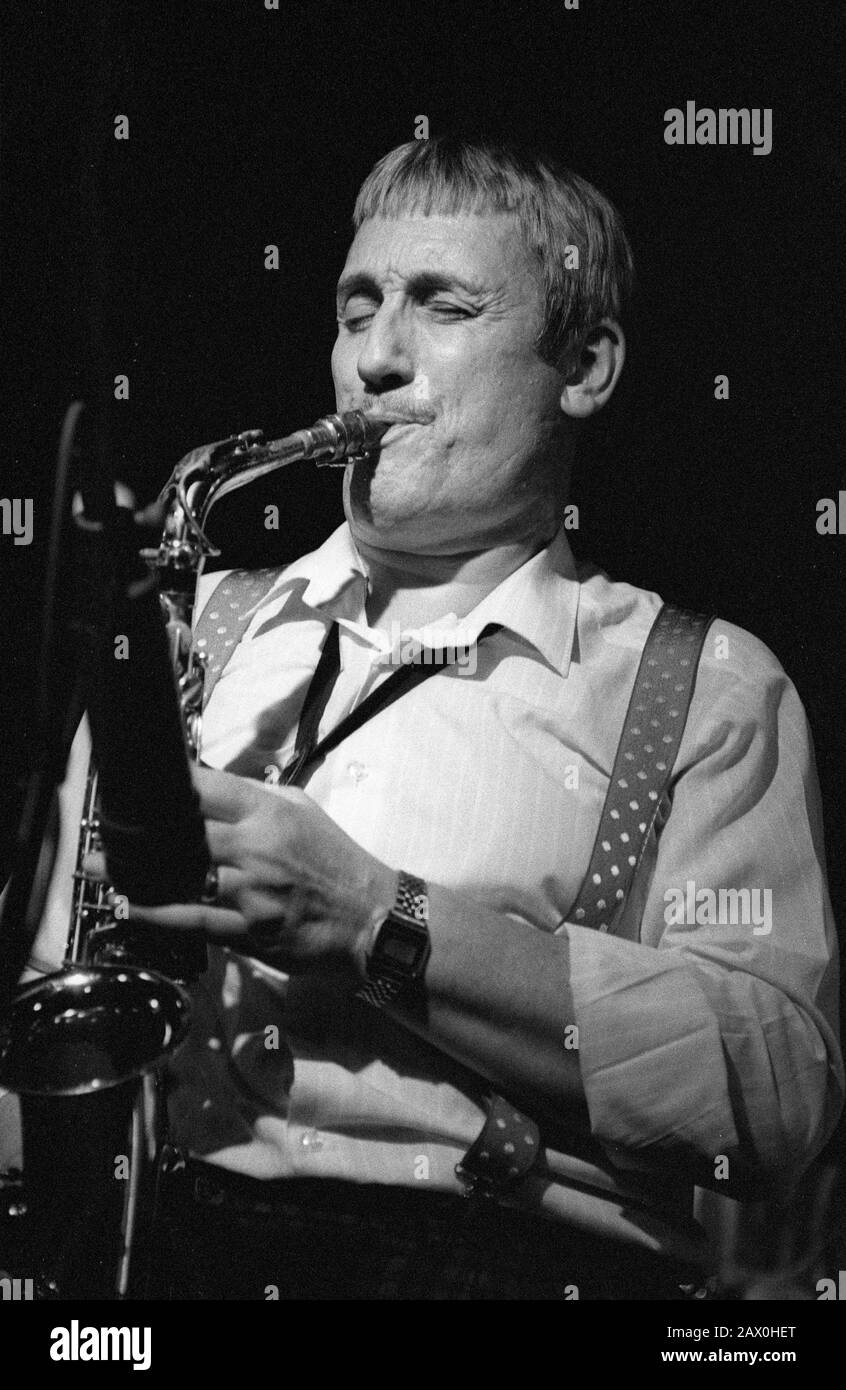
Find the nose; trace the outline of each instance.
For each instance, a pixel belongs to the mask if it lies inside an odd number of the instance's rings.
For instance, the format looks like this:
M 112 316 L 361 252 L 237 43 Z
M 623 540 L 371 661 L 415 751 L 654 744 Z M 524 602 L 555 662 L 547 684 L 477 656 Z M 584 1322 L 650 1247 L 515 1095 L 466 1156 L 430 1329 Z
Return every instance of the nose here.
M 357 364 L 358 375 L 368 389 L 375 392 L 383 392 L 411 382 L 414 377 L 413 349 L 409 334 L 409 327 L 404 323 L 401 311 L 383 302 L 375 312 L 362 338 Z

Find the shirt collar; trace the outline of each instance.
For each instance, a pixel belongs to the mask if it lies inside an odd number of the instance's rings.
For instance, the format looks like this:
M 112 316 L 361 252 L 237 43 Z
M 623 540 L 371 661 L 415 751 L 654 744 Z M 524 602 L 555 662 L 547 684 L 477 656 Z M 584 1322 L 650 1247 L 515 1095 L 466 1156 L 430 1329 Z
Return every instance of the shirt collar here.
M 454 627 L 461 634 L 461 646 L 474 641 L 487 624 L 498 623 L 526 640 L 564 677 L 569 673 L 579 609 L 579 587 L 576 564 L 562 524 L 552 541 L 506 578 Z M 345 520 L 319 548 L 284 569 L 265 596 L 255 605 L 254 612 L 282 598 L 282 608 L 296 591 L 302 603 L 315 609 L 325 618 L 366 625 L 365 610 L 367 571 Z M 451 629 L 444 624 L 444 638 Z
M 329 619 L 346 618 L 354 621 L 363 620 L 367 586 L 367 571 L 355 547 L 348 524 L 344 521 L 318 549 L 285 566 L 267 592 L 250 610 L 251 615 L 280 600 L 279 611 L 285 608 L 295 593 L 301 603 L 316 610 Z
M 571 663 L 578 618 L 580 588 L 575 561 L 562 525 L 549 544 L 533 556 L 488 594 L 464 620 L 465 627 L 473 626 L 477 634 L 487 623 L 499 623 L 532 644 L 548 663 L 566 677 Z

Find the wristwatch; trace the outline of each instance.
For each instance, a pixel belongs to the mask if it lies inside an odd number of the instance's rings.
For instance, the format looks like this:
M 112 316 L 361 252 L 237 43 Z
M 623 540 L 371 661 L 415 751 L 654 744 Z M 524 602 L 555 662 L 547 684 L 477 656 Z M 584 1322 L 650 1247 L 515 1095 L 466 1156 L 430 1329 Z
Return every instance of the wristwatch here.
M 430 941 L 428 925 L 428 896 L 425 881 L 400 870 L 396 898 L 393 908 L 374 928 L 366 950 L 365 963 L 368 982 L 357 991 L 357 998 L 380 1008 L 397 997 L 404 988 L 422 977 L 430 954 Z

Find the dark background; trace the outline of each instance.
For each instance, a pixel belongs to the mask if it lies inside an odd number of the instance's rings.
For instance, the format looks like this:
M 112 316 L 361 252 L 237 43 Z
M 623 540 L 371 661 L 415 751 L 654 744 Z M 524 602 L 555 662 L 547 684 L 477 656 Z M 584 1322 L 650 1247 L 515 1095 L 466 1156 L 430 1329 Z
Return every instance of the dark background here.
M 812 721 L 824 794 L 832 890 L 843 914 L 846 741 L 841 675 L 846 634 L 846 536 L 818 536 L 816 502 L 846 487 L 843 447 L 842 222 L 843 208 L 842 21 L 834 4 L 582 3 L 576 12 L 559 3 L 497 4 L 283 0 L 280 12 L 266 12 L 263 0 L 179 0 L 179 4 L 111 0 L 101 4 L 31 4 L 4 20 L 2 131 L 4 350 L 12 388 L 4 418 L 2 495 L 35 498 L 36 543 L 25 549 L 4 538 L 3 730 L 12 783 L 30 755 L 33 657 L 56 438 L 64 407 L 76 393 L 103 407 L 114 471 L 148 501 L 187 448 L 249 426 L 284 434 L 334 407 L 328 359 L 334 334 L 333 289 L 346 250 L 354 192 L 376 157 L 413 135 L 415 116 L 427 114 L 432 135 L 452 130 L 537 141 L 603 188 L 622 210 L 634 246 L 640 289 L 629 331 L 630 358 L 616 398 L 591 431 L 575 484 L 582 522 L 574 547 L 619 577 L 748 627 L 773 648 L 800 690 Z M 283 531 L 266 533 L 260 523 L 269 490 L 217 510 L 215 531 L 229 563 L 292 556 L 320 541 L 340 518 L 338 475 L 293 468 L 278 477 Z M 663 111 L 689 101 L 705 106 L 773 108 L 773 150 L 764 158 L 747 147 L 667 147 Z M 130 401 L 110 400 L 117 372 L 130 375 Z M 112 138 L 116 113 L 130 117 L 130 141 Z M 279 244 L 281 269 L 265 271 L 263 247 Z M 713 399 L 716 374 L 729 375 L 730 400 Z

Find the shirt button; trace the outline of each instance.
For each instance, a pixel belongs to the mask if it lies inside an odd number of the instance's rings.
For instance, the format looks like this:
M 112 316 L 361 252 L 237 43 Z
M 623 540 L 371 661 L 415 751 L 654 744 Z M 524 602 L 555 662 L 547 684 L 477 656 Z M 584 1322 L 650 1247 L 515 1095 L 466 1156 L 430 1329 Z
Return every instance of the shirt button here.
M 323 1147 L 324 1141 L 322 1136 L 316 1129 L 311 1129 L 302 1133 L 300 1137 L 300 1143 L 302 1147 L 308 1151 L 315 1151 L 319 1150 Z
M 356 785 L 362 781 L 368 774 L 368 769 L 364 764 L 358 761 L 353 761 L 348 764 L 347 771 L 350 778 Z

